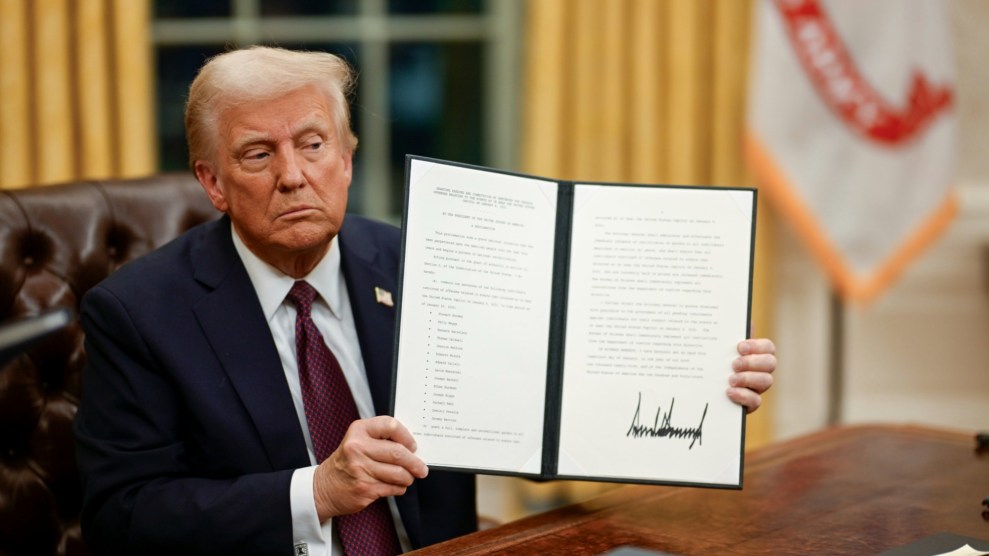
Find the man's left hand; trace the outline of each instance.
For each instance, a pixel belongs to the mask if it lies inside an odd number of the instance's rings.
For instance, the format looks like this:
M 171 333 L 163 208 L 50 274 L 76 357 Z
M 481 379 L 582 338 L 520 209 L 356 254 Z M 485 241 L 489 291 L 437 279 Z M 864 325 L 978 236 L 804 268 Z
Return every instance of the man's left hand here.
M 728 397 L 734 402 L 747 408 L 747 412 L 751 413 L 759 408 L 762 402 L 761 394 L 765 393 L 773 384 L 773 373 L 776 368 L 775 345 L 770 339 L 747 339 L 738 344 L 739 357 L 732 361 L 732 367 L 734 372 L 729 379 L 730 386 L 727 391 Z

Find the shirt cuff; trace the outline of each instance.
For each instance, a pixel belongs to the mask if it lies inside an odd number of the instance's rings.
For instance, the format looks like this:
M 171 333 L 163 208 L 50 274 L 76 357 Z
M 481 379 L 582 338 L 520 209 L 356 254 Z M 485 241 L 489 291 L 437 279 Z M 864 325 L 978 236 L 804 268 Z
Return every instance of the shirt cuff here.
M 309 555 L 320 554 L 328 554 L 331 540 L 331 519 L 324 525 L 319 522 L 313 492 L 313 484 L 316 465 L 304 468 L 296 469 L 293 473 L 290 486 L 290 500 L 292 519 L 293 545 L 307 544 Z

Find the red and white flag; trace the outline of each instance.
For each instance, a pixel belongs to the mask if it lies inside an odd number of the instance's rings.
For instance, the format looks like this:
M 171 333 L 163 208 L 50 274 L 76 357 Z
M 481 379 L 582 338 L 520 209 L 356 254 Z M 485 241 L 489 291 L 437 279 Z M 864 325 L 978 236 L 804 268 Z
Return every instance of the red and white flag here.
M 956 209 L 952 189 L 956 166 L 956 116 L 955 71 L 947 0 L 762 0 L 757 6 L 753 77 L 749 98 L 747 154 L 762 190 L 797 231 L 824 266 L 836 289 L 847 300 L 873 299 L 949 223 Z

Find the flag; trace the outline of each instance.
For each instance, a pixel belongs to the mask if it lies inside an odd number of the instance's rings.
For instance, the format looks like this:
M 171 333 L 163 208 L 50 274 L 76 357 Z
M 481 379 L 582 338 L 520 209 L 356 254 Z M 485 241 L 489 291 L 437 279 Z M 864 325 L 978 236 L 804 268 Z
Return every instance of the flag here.
M 946 227 L 957 209 L 952 189 L 956 165 L 956 112 L 955 71 L 947 0 L 761 0 L 756 6 L 752 80 L 749 95 L 746 152 L 761 189 L 823 265 L 836 291 L 846 300 L 866 301 L 874 298 L 900 274 L 904 267 Z

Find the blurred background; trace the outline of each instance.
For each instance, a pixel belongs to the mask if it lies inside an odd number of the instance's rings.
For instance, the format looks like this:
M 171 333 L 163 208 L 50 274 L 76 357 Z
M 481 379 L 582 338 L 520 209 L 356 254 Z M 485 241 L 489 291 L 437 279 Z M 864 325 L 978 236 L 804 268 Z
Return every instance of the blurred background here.
M 187 86 L 205 59 L 228 48 L 258 44 L 331 51 L 347 59 L 360 73 L 352 107 L 359 142 L 350 210 L 401 224 L 405 154 L 422 155 L 564 179 L 741 186 L 762 186 L 745 155 L 757 2 L 750 0 L 34 0 L 0 0 L 0 187 L 7 188 L 188 170 L 182 116 Z M 827 426 L 871 422 L 915 423 L 971 431 L 989 428 L 989 209 L 989 78 L 982 55 L 989 50 L 989 3 L 979 0 L 944 0 L 953 50 L 957 143 L 952 191 L 958 210 L 947 226 L 874 297 L 850 302 L 790 224 L 783 204 L 760 194 L 753 304 L 753 335 L 774 337 L 780 361 L 776 384 L 762 409 L 748 420 L 747 449 L 784 440 Z M 612 486 L 589 483 L 533 483 L 497 477 L 481 477 L 481 512 L 503 521 L 591 496 Z

